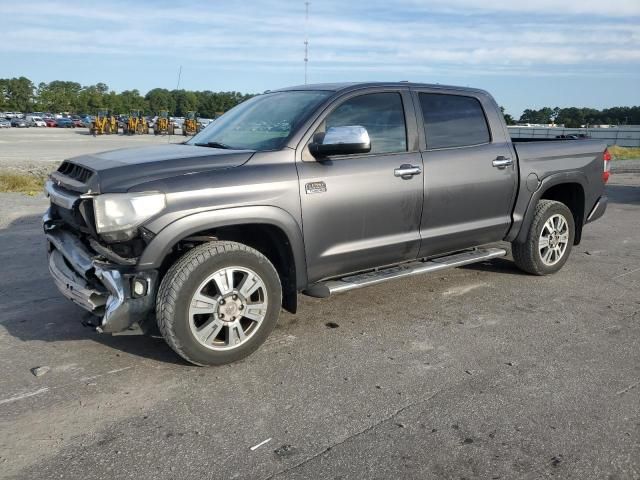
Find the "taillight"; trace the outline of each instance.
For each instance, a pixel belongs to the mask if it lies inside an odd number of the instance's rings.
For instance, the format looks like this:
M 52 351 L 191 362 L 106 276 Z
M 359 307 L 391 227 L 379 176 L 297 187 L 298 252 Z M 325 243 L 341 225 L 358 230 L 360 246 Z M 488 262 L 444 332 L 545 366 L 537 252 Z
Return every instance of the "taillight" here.
M 605 150 L 603 154 L 603 159 L 604 167 L 602 177 L 605 184 L 609 179 L 610 175 L 610 168 L 612 157 L 608 149 L 605 149 Z

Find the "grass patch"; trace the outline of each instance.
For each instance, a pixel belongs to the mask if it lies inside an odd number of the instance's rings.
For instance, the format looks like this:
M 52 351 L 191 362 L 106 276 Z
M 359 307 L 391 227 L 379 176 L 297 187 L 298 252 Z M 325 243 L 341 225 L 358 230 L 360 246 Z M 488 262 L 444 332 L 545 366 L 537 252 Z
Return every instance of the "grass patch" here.
M 33 196 L 42 192 L 46 177 L 45 175 L 41 175 L 24 172 L 16 172 L 0 171 L 0 192 L 10 192 L 21 193 Z
M 615 160 L 640 159 L 640 147 L 622 147 L 615 145 L 608 147 L 609 152 L 611 153 Z

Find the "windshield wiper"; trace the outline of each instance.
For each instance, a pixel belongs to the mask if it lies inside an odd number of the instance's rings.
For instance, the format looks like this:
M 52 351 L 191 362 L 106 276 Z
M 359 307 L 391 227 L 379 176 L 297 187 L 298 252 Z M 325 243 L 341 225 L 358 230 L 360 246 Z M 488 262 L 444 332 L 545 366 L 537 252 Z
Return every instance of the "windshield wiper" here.
M 213 142 L 199 143 L 195 143 L 196 146 L 202 146 L 214 148 L 225 149 L 233 149 L 232 147 L 223 143 L 212 141 Z

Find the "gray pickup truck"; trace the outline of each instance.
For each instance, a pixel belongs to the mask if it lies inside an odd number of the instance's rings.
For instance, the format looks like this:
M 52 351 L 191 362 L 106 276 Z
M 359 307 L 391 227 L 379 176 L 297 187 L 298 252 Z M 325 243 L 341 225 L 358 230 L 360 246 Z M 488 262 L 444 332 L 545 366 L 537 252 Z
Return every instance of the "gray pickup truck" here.
M 610 156 L 602 142 L 586 140 L 512 142 L 498 106 L 487 92 L 475 89 L 399 82 L 307 85 L 266 92 L 235 107 L 185 143 L 118 150 L 66 160 L 50 177 L 45 188 L 52 204 L 44 217 L 50 272 L 61 293 L 91 313 L 84 321 L 105 333 L 144 333 L 155 320 L 167 343 L 182 357 L 197 365 L 227 364 L 255 351 L 275 327 L 281 307 L 295 314 L 299 292 L 319 298 L 397 278 L 460 266 L 506 255 L 506 249 L 486 245 L 509 241 L 516 265 L 530 274 L 543 275 L 558 271 L 567 260 L 572 246 L 579 243 L 584 225 L 602 216 L 608 203 L 603 189 L 609 175 Z M 400 290 L 401 281 L 388 286 Z

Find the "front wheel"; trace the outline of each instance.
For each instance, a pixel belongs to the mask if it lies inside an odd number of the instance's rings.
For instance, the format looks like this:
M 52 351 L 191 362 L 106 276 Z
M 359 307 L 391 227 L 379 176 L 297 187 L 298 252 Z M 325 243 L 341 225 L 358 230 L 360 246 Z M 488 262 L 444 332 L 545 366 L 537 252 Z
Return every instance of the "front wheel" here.
M 575 229 L 574 217 L 568 207 L 562 203 L 550 200 L 540 200 L 536 207 L 533 220 L 530 226 L 525 242 L 521 243 L 516 242 L 512 243 L 512 252 L 515 263 L 523 271 L 536 275 L 545 275 L 557 272 L 567 261 L 574 241 Z
M 195 247 L 178 260 L 169 270 L 162 281 L 156 301 L 156 316 L 160 331 L 171 348 L 186 360 L 197 365 L 220 365 L 234 362 L 251 354 L 264 342 L 277 323 L 280 311 L 282 292 L 278 273 L 268 259 L 256 250 L 240 243 L 225 241 L 214 241 Z

